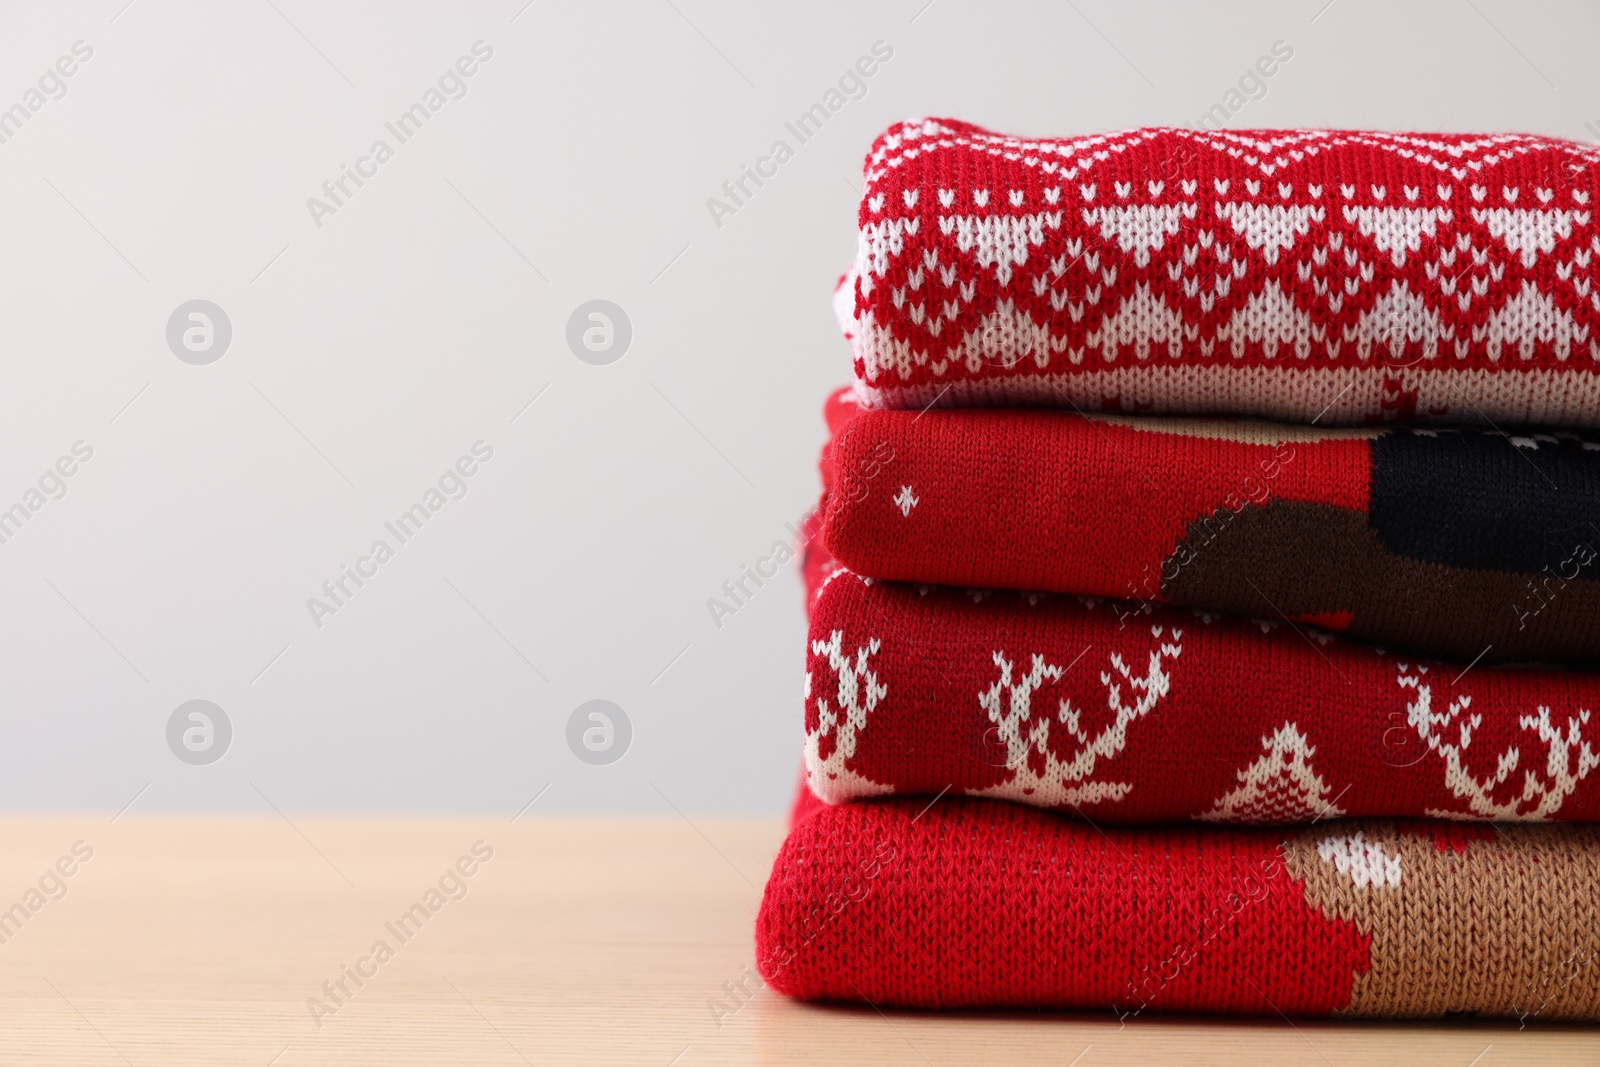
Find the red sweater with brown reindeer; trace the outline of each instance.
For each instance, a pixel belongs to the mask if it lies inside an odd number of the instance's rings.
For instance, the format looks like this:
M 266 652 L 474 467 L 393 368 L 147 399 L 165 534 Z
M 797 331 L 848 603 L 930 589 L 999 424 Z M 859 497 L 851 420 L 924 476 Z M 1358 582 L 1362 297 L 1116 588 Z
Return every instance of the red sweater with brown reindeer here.
M 1600 434 L 1407 427 L 1339 429 L 1226 419 L 1135 418 L 1042 410 L 862 411 L 838 395 L 828 405 L 836 436 L 825 458 L 824 540 L 840 563 L 868 577 L 982 588 L 1044 590 L 1292 619 L 1418 654 L 1469 663 L 1541 662 L 1600 668 Z
M 1438 822 L 1328 821 L 1282 830 L 1105 827 L 1014 804 L 944 795 L 825 806 L 804 799 L 767 883 L 756 927 L 757 967 L 774 990 L 796 997 L 914 1008 L 1032 1008 L 1288 1015 L 1422 1017 L 1467 1013 L 1514 1018 L 1600 1020 L 1600 833 L 1590 826 L 1478 826 Z

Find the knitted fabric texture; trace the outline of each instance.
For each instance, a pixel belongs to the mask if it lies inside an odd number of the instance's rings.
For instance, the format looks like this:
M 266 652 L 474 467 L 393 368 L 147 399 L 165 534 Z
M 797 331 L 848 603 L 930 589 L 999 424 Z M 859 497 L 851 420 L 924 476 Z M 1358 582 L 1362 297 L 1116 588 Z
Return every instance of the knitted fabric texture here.
M 1047 594 L 978 593 L 868 581 L 841 569 L 825 579 L 811 607 L 806 683 L 805 764 L 810 789 L 829 803 L 884 794 L 971 794 L 1075 813 L 1103 825 L 1189 820 L 1271 824 L 1305 823 L 1343 816 L 1434 816 L 1455 820 L 1600 821 L 1600 674 L 1429 664 L 1281 622 L 1253 622 L 1173 608 L 1147 608 Z
M 791 996 L 918 1008 L 1031 1008 L 1194 1011 L 1216 1013 L 1422 1017 L 1462 1012 L 1521 1018 L 1596 1020 L 1600 1010 L 1600 910 L 1594 888 L 1600 878 L 1600 835 L 1591 827 L 1477 826 L 1376 821 L 1321 823 L 1298 830 L 1104 829 L 1015 804 L 948 798 L 856 803 L 817 810 L 806 805 L 776 859 L 756 924 L 757 964 L 769 986 Z
M 1331 430 L 1256 422 L 1111 416 L 1017 409 L 913 412 L 869 411 L 842 423 L 830 452 L 824 538 L 830 552 L 850 570 L 872 577 L 965 586 L 1037 589 L 1296 619 L 1419 654 L 1477 662 L 1543 662 L 1595 668 L 1600 656 L 1600 443 L 1565 434 L 1403 429 Z
M 1531 135 L 1398 134 L 1373 132 L 1146 129 L 1059 139 L 1010 138 L 946 118 L 894 124 L 874 142 L 865 166 L 857 258 L 834 304 L 854 346 L 858 395 L 874 408 L 1024 403 L 1131 412 L 1234 413 L 1334 424 L 1404 419 L 1600 426 L 1600 239 L 1592 220 L 1600 148 Z

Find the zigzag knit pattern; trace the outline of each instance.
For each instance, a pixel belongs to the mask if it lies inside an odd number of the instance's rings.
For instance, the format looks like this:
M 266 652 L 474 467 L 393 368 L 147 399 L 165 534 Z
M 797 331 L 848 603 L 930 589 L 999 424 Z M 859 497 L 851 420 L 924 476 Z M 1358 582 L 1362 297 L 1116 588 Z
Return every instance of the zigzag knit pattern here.
M 895 124 L 876 140 L 866 161 L 856 264 L 842 281 L 836 308 L 854 347 L 858 395 L 874 408 L 1013 403 L 1071 406 L 1096 411 L 1254 414 L 1331 425 L 1407 419 L 1600 426 L 1600 235 L 1593 218 L 1600 148 L 1538 136 L 1148 129 L 1049 140 L 1004 136 L 946 118 Z
M 806 679 L 805 764 L 809 790 L 831 804 L 886 794 L 967 794 L 1058 810 L 1105 825 L 1188 821 L 1267 824 L 1309 823 L 1349 816 L 1396 816 L 1499 821 L 1600 821 L 1600 674 L 1451 666 L 1403 658 L 1283 622 L 1230 619 L 1199 612 L 1041 594 L 967 592 L 873 581 L 836 569 L 812 603 Z
M 871 577 L 964 586 L 1045 590 L 1293 619 L 1418 654 L 1481 663 L 1538 662 L 1600 668 L 1600 442 L 1565 432 L 1501 434 L 1475 430 L 1396 428 L 1338 430 L 1236 420 L 1078 415 L 1074 412 L 986 409 L 955 411 L 868 411 L 842 421 L 829 452 L 824 537 L 828 548 L 847 568 Z
M 774 990 L 797 997 L 923 1008 L 1039 1008 L 1263 1014 L 1427 1017 L 1458 1013 L 1531 1019 L 1600 1020 L 1600 908 L 1593 888 L 1600 879 L 1600 836 L 1593 827 L 1508 827 L 1355 821 L 1278 831 L 1098 827 L 1017 805 L 946 797 L 817 807 L 807 803 L 775 861 L 756 926 L 757 967 Z

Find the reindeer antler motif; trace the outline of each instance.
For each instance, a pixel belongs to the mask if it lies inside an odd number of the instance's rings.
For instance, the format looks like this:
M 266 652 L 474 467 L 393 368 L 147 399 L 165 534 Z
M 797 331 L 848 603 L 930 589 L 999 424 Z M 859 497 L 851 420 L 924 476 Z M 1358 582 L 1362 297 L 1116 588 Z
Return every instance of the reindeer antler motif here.
M 1508 782 L 1522 762 L 1519 748 L 1511 745 L 1497 756 L 1495 772 L 1481 780 L 1465 767 L 1465 756 L 1484 717 L 1480 714 L 1465 715 L 1471 705 L 1471 695 L 1464 695 L 1450 702 L 1443 714 L 1432 711 L 1431 686 L 1422 683 L 1427 669 L 1419 664 L 1414 675 L 1401 663 L 1397 684 L 1418 694 L 1407 706 L 1407 721 L 1423 741 L 1444 760 L 1446 784 L 1457 798 L 1466 801 L 1473 816 L 1500 821 L 1544 821 L 1554 816 L 1586 776 L 1600 766 L 1600 757 L 1580 735 L 1591 716 L 1590 709 L 1581 709 L 1561 726 L 1554 724 L 1551 707 L 1539 705 L 1535 714 L 1519 716 L 1519 728 L 1532 731 L 1546 747 L 1545 767 L 1524 770 L 1522 794 L 1504 802 L 1494 800 L 1494 791 Z M 1466 813 L 1429 810 L 1430 816 L 1460 819 Z M 1456 741 L 1449 740 L 1447 730 L 1455 726 Z
M 867 717 L 888 694 L 888 688 L 869 666 L 869 659 L 881 650 L 879 638 L 871 638 L 851 655 L 842 651 L 843 631 L 834 629 L 827 641 L 813 640 L 812 655 L 824 655 L 837 680 L 835 695 L 836 711 L 825 696 L 816 700 L 819 728 L 808 732 L 805 749 L 806 768 L 812 789 L 821 799 L 833 802 L 859 796 L 889 793 L 893 787 L 872 781 L 845 766 L 855 755 L 859 734 L 867 725 Z M 820 754 L 822 737 L 834 736 L 833 750 L 825 759 Z M 808 670 L 805 681 L 807 701 L 811 698 L 812 674 Z
M 1082 709 L 1074 708 L 1070 700 L 1059 701 L 1055 720 L 1075 742 L 1075 750 L 1069 758 L 1058 758 L 1049 745 L 1052 721 L 1047 715 L 1033 715 L 1032 696 L 1047 681 L 1060 681 L 1066 670 L 1034 654 L 1028 672 L 1014 678 L 1015 665 L 999 650 L 992 655 L 1000 677 L 977 698 L 1007 749 L 1006 766 L 1015 771 L 1010 781 L 972 793 L 1051 806 L 1121 800 L 1132 787 L 1129 783 L 1089 782 L 1100 760 L 1113 758 L 1126 747 L 1128 726 L 1152 711 L 1162 697 L 1170 691 L 1171 679 L 1165 663 L 1181 654 L 1181 630 L 1173 628 L 1170 643 L 1162 643 L 1149 654 L 1144 674 L 1137 677 L 1118 652 L 1109 655 L 1110 670 L 1100 674 L 1112 720 L 1092 738 L 1081 726 Z M 1159 639 L 1165 627 L 1152 626 L 1152 634 Z M 1124 682 L 1131 702 L 1124 701 Z

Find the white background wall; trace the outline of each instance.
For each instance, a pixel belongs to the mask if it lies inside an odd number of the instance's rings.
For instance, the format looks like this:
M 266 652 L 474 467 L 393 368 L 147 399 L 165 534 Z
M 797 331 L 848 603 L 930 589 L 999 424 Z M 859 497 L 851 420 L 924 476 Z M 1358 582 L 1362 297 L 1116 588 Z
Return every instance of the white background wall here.
M 18 101 L 79 40 L 94 54 L 0 151 L 0 508 L 15 502 L 78 439 L 95 454 L 0 550 L 0 807 L 116 810 L 137 796 L 140 808 L 516 810 L 547 785 L 539 810 L 780 811 L 799 765 L 803 627 L 798 580 L 788 570 L 717 630 L 704 603 L 814 502 L 821 399 L 850 369 L 827 304 L 831 285 L 852 256 L 860 159 L 877 128 L 908 115 L 949 115 L 1020 133 L 1045 134 L 1194 121 L 1279 39 L 1294 55 L 1228 125 L 1532 130 L 1583 139 L 1600 126 L 1600 19 L 1593 5 L 1477 0 L 1449 3 L 981 4 L 968 0 L 751 5 L 715 0 L 437 4 L 102 0 L 5 6 L 0 16 L 0 108 Z M 306 602 L 479 439 L 495 456 L 338 614 L 314 626 Z M 632 749 L 612 766 L 584 765 L 566 747 L 567 716 L 591 698 L 612 699 L 632 718 Z M 564 342 L 569 313 L 591 298 L 614 300 L 632 320 L 632 347 L 609 367 L 581 363 Z M 167 750 L 166 722 L 177 705 L 199 697 L 225 708 L 235 735 L 220 762 L 190 767 Z M 207 367 L 180 362 L 164 340 L 168 315 L 195 297 L 220 304 L 234 327 L 230 349 Z M 784 129 L 880 39 L 894 56 L 811 142 L 797 146 Z M 479 39 L 494 55 L 409 144 L 383 130 Z M 382 136 L 397 152 L 343 207 L 316 226 L 305 201 Z M 733 216 L 715 224 L 705 201 L 783 136 L 796 155 Z

